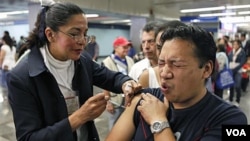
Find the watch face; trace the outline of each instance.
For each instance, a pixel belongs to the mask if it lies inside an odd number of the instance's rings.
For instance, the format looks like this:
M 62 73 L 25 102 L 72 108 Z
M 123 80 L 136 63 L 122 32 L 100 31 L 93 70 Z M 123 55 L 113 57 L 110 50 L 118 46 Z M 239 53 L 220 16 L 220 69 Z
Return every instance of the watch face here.
M 158 133 L 162 131 L 164 129 L 170 127 L 168 121 L 161 121 L 163 122 L 159 121 L 155 121 L 150 127 L 152 133 Z
M 162 127 L 161 126 L 160 122 L 155 122 L 153 125 L 153 129 L 156 130 L 158 130 Z

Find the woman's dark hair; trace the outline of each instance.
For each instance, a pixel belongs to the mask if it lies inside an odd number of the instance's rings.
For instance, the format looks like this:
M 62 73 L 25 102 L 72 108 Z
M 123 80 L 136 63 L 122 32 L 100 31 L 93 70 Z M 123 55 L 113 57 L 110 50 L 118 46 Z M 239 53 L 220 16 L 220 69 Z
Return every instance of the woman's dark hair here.
M 192 25 L 188 25 L 186 26 L 181 26 L 174 28 L 170 28 L 164 31 L 164 32 L 161 37 L 161 42 L 163 43 L 167 40 L 172 40 L 170 39 L 178 38 L 192 42 L 195 46 L 194 52 L 200 62 L 199 67 L 202 68 L 207 62 L 211 60 L 213 62 L 213 66 L 214 66 L 216 57 L 216 49 L 217 51 L 216 45 L 212 36 L 209 32 L 205 30 L 198 26 Z
M 224 44 L 218 44 L 217 49 L 218 52 L 225 52 L 226 54 L 226 48 Z
M 45 32 L 46 27 L 49 27 L 56 32 L 57 31 L 59 30 L 59 27 L 64 25 L 67 24 L 70 19 L 73 15 L 80 14 L 84 14 L 83 10 L 81 8 L 74 4 L 70 3 L 56 3 L 52 5 L 44 7 L 42 9 L 37 16 L 37 21 L 36 19 L 35 27 L 32 32 L 30 32 L 29 36 L 25 45 L 23 46 L 24 48 L 41 47 L 47 43 L 47 39 L 44 30 Z
M 3 36 L 2 39 L 10 48 L 12 50 L 13 45 L 13 41 L 10 36 Z
M 4 36 L 10 36 L 8 31 L 4 31 Z

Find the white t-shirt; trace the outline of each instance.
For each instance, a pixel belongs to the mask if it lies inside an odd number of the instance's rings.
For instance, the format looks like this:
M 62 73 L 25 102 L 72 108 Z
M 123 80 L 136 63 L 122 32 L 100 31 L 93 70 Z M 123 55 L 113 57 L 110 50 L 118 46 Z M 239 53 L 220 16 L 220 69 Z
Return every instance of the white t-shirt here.
M 156 88 L 160 87 L 159 83 L 157 79 L 156 72 L 155 74 L 154 68 L 150 67 L 149 69 L 148 67 L 149 78 L 148 82 L 149 80 L 149 88 Z
M 3 46 L 2 44 L 1 51 L 5 51 L 5 54 L 2 65 L 2 67 L 3 69 L 5 65 L 6 66 L 8 67 L 8 70 L 10 70 L 14 67 L 16 62 L 15 59 L 16 48 L 14 47 L 13 46 L 11 51 L 11 47 L 10 49 L 9 45 L 4 44 Z
M 150 61 L 146 58 L 145 58 L 140 61 L 134 64 L 131 68 L 130 73 L 129 71 L 129 76 L 131 77 L 136 81 L 138 81 L 139 77 L 144 70 L 149 68 L 150 66 L 151 68 Z

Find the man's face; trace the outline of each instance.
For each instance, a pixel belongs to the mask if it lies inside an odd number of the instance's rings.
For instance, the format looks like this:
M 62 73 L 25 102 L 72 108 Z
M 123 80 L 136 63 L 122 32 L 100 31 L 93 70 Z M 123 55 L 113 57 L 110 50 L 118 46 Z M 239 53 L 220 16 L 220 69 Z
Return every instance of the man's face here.
M 121 58 L 126 58 L 124 57 L 128 55 L 128 50 L 129 52 L 130 46 L 128 45 L 124 45 L 126 46 L 118 46 L 113 50 L 115 50 L 115 54 Z
M 161 44 L 160 38 L 163 32 L 164 31 L 161 31 L 157 34 L 156 39 L 156 51 L 157 57 L 158 59 L 162 46 L 162 42 Z
M 156 48 L 155 37 L 155 32 L 153 31 L 147 32 L 143 31 L 142 36 L 142 46 L 143 52 L 145 55 L 149 60 L 153 60 L 157 58 Z
M 202 94 L 206 94 L 205 79 L 209 77 L 213 69 L 207 69 L 207 67 L 205 64 L 203 68 L 199 68 L 199 62 L 197 57 L 195 57 L 194 50 L 195 47 L 194 44 L 182 39 L 171 39 L 173 40 L 168 40 L 164 42 L 159 58 L 159 69 L 161 85 L 161 89 L 164 95 L 168 100 L 174 104 L 175 108 L 186 107 L 191 105 L 198 101 Z

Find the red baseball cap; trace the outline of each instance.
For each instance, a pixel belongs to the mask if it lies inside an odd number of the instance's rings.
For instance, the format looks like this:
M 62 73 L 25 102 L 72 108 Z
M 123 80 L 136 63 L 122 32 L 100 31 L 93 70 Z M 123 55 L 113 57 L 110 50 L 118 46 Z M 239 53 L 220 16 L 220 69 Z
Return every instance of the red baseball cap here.
M 129 42 L 126 38 L 122 37 L 118 37 L 114 40 L 113 45 L 114 48 L 118 46 L 126 46 L 131 44 L 131 42 Z

